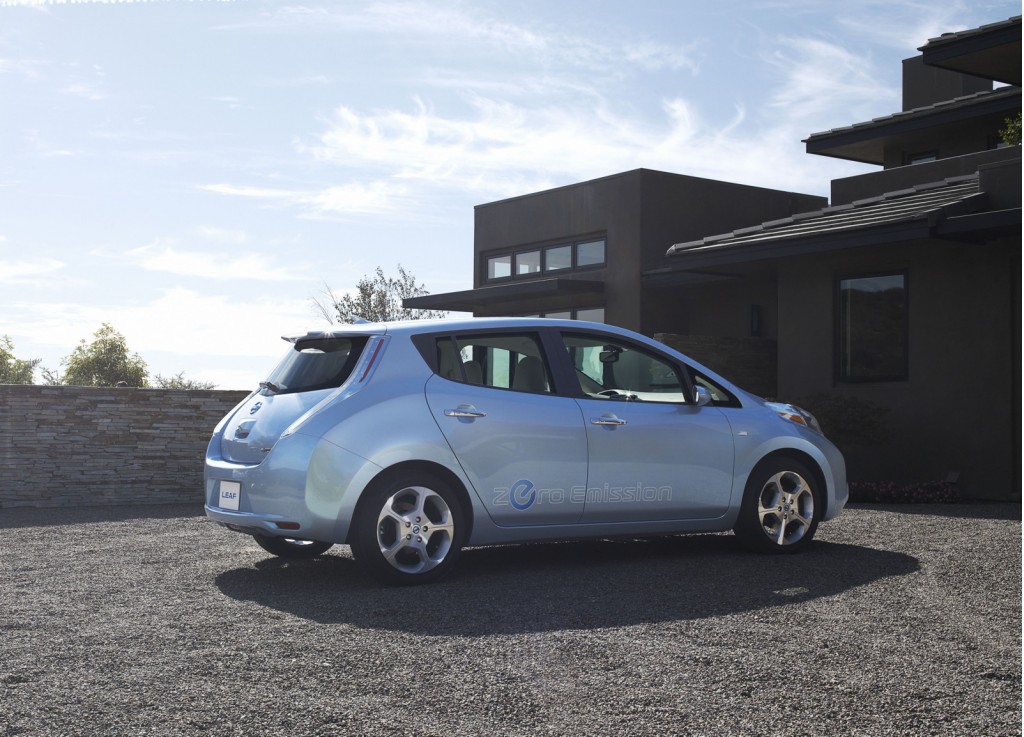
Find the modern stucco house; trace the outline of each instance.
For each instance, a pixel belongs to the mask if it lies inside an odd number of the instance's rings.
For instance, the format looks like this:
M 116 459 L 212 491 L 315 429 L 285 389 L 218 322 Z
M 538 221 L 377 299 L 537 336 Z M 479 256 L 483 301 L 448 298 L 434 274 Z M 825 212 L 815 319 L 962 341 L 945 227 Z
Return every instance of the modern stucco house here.
M 558 314 L 605 321 L 660 336 L 761 394 L 795 400 L 819 394 L 863 400 L 885 409 L 885 442 L 845 448 L 852 480 L 921 481 L 955 479 L 967 495 L 992 498 L 1021 497 L 1021 148 L 1002 145 L 998 131 L 1021 110 L 1021 17 L 932 39 L 903 64 L 903 111 L 811 135 L 805 141 L 808 153 L 877 164 L 879 171 L 832 181 L 830 200 L 643 169 L 476 207 L 473 290 L 411 299 L 407 305 L 494 314 Z

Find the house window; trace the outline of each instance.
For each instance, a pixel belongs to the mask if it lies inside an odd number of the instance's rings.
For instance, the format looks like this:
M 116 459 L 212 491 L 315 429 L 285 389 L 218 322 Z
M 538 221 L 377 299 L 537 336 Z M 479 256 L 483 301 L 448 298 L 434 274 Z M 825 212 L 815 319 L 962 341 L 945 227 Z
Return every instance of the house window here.
M 579 309 L 575 311 L 575 319 L 585 321 L 601 323 L 605 323 L 605 311 L 603 307 L 597 307 L 599 308 Z
M 931 162 L 938 160 L 938 151 L 925 151 L 906 155 L 906 162 L 908 165 L 912 165 Z
M 535 277 L 542 273 L 546 273 L 598 267 L 605 265 L 605 239 L 586 240 L 573 243 L 563 243 L 542 248 L 531 248 L 486 257 L 486 281 Z
M 556 246 L 545 249 L 545 271 L 552 271 L 568 269 L 572 268 L 572 245 L 564 245 L 560 246 Z
M 576 246 L 576 263 L 578 268 L 601 265 L 605 263 L 605 241 L 602 239 L 579 243 Z
M 517 316 L 524 317 L 538 317 L 550 319 L 573 319 L 577 320 L 601 323 L 605 322 L 605 307 L 596 307 L 594 308 L 586 308 L 527 314 Z
M 492 280 L 511 277 L 511 254 L 499 256 L 487 259 L 487 276 L 488 280 Z
M 837 349 L 838 377 L 839 381 L 881 381 L 904 380 L 908 377 L 908 302 L 907 278 L 905 273 L 894 273 L 839 279 L 837 286 L 838 345 Z
M 539 273 L 541 268 L 541 253 L 538 249 L 534 251 L 524 252 L 515 254 L 515 272 L 516 276 L 520 276 Z

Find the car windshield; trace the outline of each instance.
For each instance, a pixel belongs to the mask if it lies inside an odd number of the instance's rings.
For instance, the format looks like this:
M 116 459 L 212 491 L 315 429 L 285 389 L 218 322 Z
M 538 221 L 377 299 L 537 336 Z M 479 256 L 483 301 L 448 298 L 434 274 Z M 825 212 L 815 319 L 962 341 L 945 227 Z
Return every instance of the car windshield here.
M 261 385 L 268 392 L 279 394 L 318 390 L 338 387 L 348 378 L 366 342 L 365 338 L 332 337 L 323 338 L 299 339 L 275 369 Z

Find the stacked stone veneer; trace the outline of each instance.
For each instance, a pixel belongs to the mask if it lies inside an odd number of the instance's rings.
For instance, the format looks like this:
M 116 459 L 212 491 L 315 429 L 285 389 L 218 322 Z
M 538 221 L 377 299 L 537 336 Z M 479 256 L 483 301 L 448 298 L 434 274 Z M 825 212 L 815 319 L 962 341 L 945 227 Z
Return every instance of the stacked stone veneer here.
M 203 465 L 206 446 L 216 423 L 247 394 L 243 391 L 194 391 L 147 389 L 0 385 L 0 507 L 136 504 L 203 502 Z

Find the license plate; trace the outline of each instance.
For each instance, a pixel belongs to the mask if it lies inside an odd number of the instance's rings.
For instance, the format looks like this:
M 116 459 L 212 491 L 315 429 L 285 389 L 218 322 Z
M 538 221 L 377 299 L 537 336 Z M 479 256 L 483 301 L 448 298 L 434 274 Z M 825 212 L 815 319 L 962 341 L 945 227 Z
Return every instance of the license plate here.
M 241 486 L 239 482 L 227 481 L 220 481 L 219 486 L 219 507 L 225 509 L 234 510 L 238 511 L 241 492 Z

